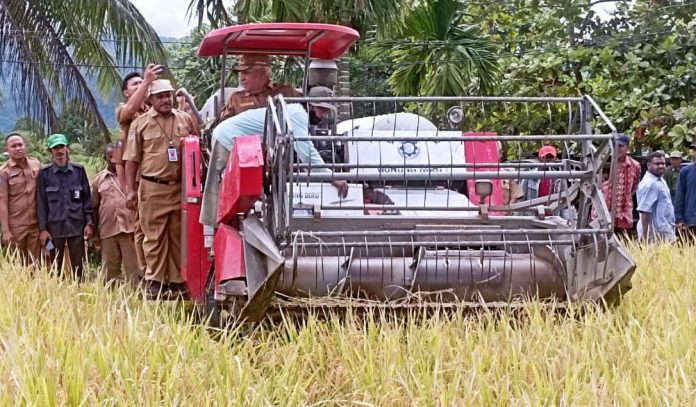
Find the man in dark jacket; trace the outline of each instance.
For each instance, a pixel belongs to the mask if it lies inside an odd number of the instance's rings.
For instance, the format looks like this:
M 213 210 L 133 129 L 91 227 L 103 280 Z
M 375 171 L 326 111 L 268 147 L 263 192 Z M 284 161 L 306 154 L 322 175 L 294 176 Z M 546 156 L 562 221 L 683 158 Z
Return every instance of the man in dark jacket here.
M 48 146 L 53 158 L 53 162 L 43 167 L 39 174 L 37 182 L 37 198 L 41 245 L 51 252 L 51 260 L 56 262 L 58 272 L 61 273 L 65 247 L 68 247 L 73 275 L 80 281 L 83 279 L 84 238 L 90 238 L 93 233 L 93 211 L 89 180 L 83 166 L 69 161 L 68 152 L 68 142 L 66 136 L 59 134 L 53 134 L 48 139 Z
M 675 208 L 675 218 L 678 231 L 682 237 L 687 237 L 691 239 L 696 239 L 696 159 L 693 163 L 687 166 L 680 171 L 678 180 L 674 206 Z M 696 157 L 696 140 L 691 145 L 693 157 Z

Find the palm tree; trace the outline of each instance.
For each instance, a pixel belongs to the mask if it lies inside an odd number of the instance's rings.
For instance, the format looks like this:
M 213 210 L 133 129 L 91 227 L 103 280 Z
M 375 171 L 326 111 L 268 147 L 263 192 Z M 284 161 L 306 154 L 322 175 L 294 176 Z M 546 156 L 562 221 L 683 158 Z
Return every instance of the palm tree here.
M 95 122 L 106 140 L 110 140 L 109 131 L 98 109 L 95 97 L 88 85 L 88 79 L 95 78 L 99 92 L 106 95 L 120 88 L 121 72 L 119 65 L 142 65 L 146 61 L 167 61 L 164 49 L 156 33 L 133 5 L 127 0 L 0 0 L 0 79 L 11 82 L 12 97 L 19 101 L 18 106 L 23 114 L 33 117 L 52 131 L 61 130 L 57 111 L 69 103 L 78 103 L 87 117 Z
M 419 3 L 408 12 L 392 41 L 383 41 L 377 49 L 391 53 L 396 67 L 389 80 L 395 94 L 405 96 L 421 95 L 460 96 L 487 93 L 495 86 L 499 70 L 495 48 L 479 27 L 463 24 L 463 14 L 459 8 L 464 4 L 457 0 L 427 0 Z

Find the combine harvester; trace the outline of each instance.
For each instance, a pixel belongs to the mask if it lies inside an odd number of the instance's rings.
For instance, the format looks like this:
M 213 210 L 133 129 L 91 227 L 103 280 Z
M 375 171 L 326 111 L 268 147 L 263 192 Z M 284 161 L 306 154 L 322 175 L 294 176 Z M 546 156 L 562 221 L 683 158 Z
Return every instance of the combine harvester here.
M 184 153 L 184 251 L 182 270 L 193 298 L 215 316 L 223 310 L 237 320 L 258 321 L 275 307 L 352 306 L 382 307 L 463 306 L 496 306 L 532 300 L 615 302 L 629 289 L 635 264 L 613 233 L 613 208 L 608 208 L 601 193 L 602 168 L 608 165 L 616 172 L 615 127 L 589 95 L 578 97 L 360 97 L 269 99 L 264 134 L 238 137 L 223 176 L 219 206 L 220 227 L 213 231 L 197 223 L 210 140 L 188 137 Z M 240 25 L 208 32 L 198 49 L 201 57 L 222 56 L 221 90 L 226 85 L 228 56 L 256 53 L 303 57 L 306 68 L 302 88 L 336 85 L 335 60 L 341 57 L 360 36 L 347 27 L 321 24 L 275 23 Z M 310 130 L 293 128 L 288 116 L 288 105 L 313 101 L 334 103 L 348 120 L 324 123 Z M 550 196 L 504 205 L 502 185 L 506 183 L 550 178 L 560 188 Z M 543 143 L 557 146 L 560 158 L 548 163 L 500 160 L 500 147 L 538 149 Z M 312 141 L 320 150 L 326 164 L 310 166 L 295 160 L 294 143 Z M 524 134 L 532 110 L 546 112 L 548 134 Z M 343 180 L 350 182 L 348 197 L 340 197 L 330 181 Z M 356 111 L 373 112 L 370 118 L 350 117 Z M 493 118 L 506 127 L 486 128 Z M 223 89 L 216 105 L 221 106 L 226 97 Z M 419 114 L 426 110 L 434 123 Z M 466 133 L 467 128 L 487 130 Z

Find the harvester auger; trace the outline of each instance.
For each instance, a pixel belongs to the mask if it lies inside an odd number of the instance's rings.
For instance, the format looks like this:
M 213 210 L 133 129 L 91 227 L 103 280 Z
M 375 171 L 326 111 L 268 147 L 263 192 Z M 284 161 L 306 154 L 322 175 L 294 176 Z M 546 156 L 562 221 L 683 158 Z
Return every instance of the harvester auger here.
M 194 137 L 187 140 L 184 161 L 184 246 L 187 251 L 182 268 L 195 300 L 231 312 L 235 318 L 258 321 L 274 306 L 360 305 L 388 307 L 494 305 L 537 300 L 614 302 L 629 289 L 635 264 L 613 233 L 613 208 L 608 208 L 600 190 L 606 168 L 612 177 L 616 170 L 615 127 L 590 96 L 574 97 L 389 97 L 269 98 L 264 134 L 237 137 L 222 179 L 217 230 L 205 229 L 198 222 L 203 172 L 199 142 Z M 247 24 L 213 31 L 206 36 L 200 48 L 200 55 L 259 53 L 303 56 L 310 71 L 314 57 L 332 61 L 340 57 L 358 37 L 354 30 L 329 24 Z M 324 122 L 309 131 L 295 127 L 289 118 L 294 104 L 305 106 L 310 102 L 336 103 L 345 120 Z M 503 190 L 514 183 L 528 189 L 536 180 L 551 180 L 555 192 L 544 197 L 505 202 Z M 323 165 L 304 164 L 295 158 L 295 143 L 313 143 L 324 158 Z M 335 85 L 325 62 L 317 72 L 305 72 L 303 87 Z M 524 159 L 522 151 L 535 151 L 542 145 L 555 145 L 559 158 L 549 162 Z M 337 180 L 349 181 L 348 195 L 342 198 L 330 182 Z M 531 134 L 530 127 L 548 129 L 547 134 Z M 368 118 L 352 117 L 352 112 L 371 112 Z M 545 112 L 542 125 L 531 112 Z

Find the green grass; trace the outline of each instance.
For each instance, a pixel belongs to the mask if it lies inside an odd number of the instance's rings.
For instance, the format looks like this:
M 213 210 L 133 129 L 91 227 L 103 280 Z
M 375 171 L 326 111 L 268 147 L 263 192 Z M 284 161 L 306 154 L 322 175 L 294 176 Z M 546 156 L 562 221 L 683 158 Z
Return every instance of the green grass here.
M 325 320 L 310 316 L 302 323 L 285 321 L 251 328 L 249 332 L 213 335 L 193 322 L 186 311 L 175 306 L 144 303 L 127 289 L 109 290 L 94 282 L 78 286 L 43 275 L 35 279 L 7 259 L 0 260 L 0 275 L 4 287 L 0 302 L 0 405 L 32 404 L 37 405 L 157 405 L 391 405 L 691 405 L 696 397 L 696 265 L 696 247 L 630 247 L 639 265 L 633 280 L 634 288 L 618 308 L 603 312 L 593 308 L 563 316 L 533 304 L 521 313 L 482 313 L 400 319 L 380 315 L 364 318 L 344 317 Z

